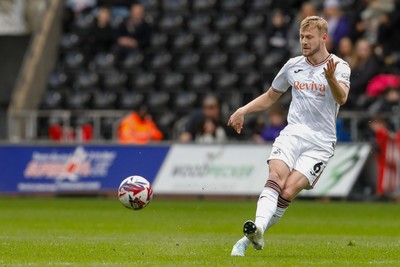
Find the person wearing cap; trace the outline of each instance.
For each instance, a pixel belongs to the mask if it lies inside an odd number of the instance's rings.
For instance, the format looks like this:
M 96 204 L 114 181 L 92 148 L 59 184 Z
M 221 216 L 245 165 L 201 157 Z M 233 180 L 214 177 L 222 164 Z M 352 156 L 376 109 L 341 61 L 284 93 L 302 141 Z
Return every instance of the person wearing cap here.
M 193 113 L 189 118 L 186 124 L 185 124 L 183 132 L 180 134 L 179 139 L 180 142 L 186 143 L 195 141 L 199 135 L 203 134 L 204 123 L 211 120 L 215 124 L 215 128 L 221 133 L 221 129 L 225 133 L 224 125 L 222 122 L 220 106 L 219 100 L 216 96 L 212 95 L 207 95 L 203 100 L 202 105 L 202 109 Z

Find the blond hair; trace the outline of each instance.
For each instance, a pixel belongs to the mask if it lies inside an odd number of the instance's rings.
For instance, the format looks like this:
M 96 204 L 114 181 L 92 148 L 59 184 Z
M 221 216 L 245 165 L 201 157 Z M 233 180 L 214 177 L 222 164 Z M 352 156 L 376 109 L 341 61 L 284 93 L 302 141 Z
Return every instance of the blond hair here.
M 318 29 L 318 30 L 321 35 L 328 32 L 328 24 L 326 20 L 318 16 L 309 16 L 302 20 L 300 27 L 300 31 L 304 31 L 307 28 L 314 29 L 314 28 Z

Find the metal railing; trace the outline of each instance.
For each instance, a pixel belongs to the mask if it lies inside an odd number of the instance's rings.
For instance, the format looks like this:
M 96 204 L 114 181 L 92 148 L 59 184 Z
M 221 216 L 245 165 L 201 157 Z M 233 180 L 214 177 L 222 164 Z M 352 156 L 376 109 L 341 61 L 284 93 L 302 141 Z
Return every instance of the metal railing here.
M 93 137 L 92 142 L 106 142 L 104 141 L 115 142 L 118 138 L 118 128 L 122 118 L 130 111 L 124 110 L 37 110 L 27 110 L 16 112 L 9 116 L 8 125 L 10 136 L 9 142 L 23 142 L 30 141 L 49 140 L 48 137 L 39 136 L 40 121 L 49 121 L 50 118 L 55 117 L 59 119 L 60 123 L 65 129 L 69 129 L 74 125 L 73 120 L 78 117 L 83 116 L 88 119 L 93 127 Z M 360 125 L 369 123 L 372 119 L 371 115 L 366 112 L 356 111 L 341 111 L 338 118 L 343 120 L 348 127 L 346 128 L 350 133 L 352 141 L 362 141 L 364 127 L 363 129 Z M 400 130 L 400 114 L 380 114 L 381 117 L 385 118 L 394 126 L 396 130 Z M 108 130 L 112 132 L 112 136 L 108 139 L 103 137 L 102 130 L 102 121 L 111 120 L 112 122 Z M 175 131 L 175 125 L 171 127 L 171 132 Z M 68 140 L 68 142 L 74 142 L 74 140 Z M 17 121 L 21 123 L 14 123 Z M 171 136 L 177 136 L 176 134 Z

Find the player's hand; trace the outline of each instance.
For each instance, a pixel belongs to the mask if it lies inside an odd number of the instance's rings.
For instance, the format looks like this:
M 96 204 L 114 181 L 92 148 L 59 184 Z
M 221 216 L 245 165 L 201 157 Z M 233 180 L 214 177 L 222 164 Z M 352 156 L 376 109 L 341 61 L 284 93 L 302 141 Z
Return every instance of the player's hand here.
M 325 76 L 329 82 L 330 79 L 331 80 L 335 79 L 334 72 L 335 74 L 336 67 L 339 62 L 334 62 L 333 58 L 330 58 L 327 63 L 326 68 L 324 67 Z
M 227 125 L 232 127 L 238 134 L 240 134 L 243 127 L 244 119 L 244 114 L 240 108 L 230 116 L 229 120 Z

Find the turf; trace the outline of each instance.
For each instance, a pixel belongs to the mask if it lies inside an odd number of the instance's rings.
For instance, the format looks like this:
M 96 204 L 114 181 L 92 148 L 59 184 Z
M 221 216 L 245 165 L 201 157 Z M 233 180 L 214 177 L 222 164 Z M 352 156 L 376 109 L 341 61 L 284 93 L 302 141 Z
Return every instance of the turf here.
M 232 257 L 229 255 L 233 244 L 241 235 L 241 226 L 246 219 L 254 217 L 255 201 L 187 201 L 154 199 L 148 207 L 139 211 L 132 211 L 125 208 L 115 199 L 89 198 L 58 198 L 54 199 L 16 198 L 0 198 L 0 265 L 5 266 L 353 266 L 400 266 L 400 206 L 394 203 L 363 203 L 295 201 L 280 222 L 266 234 L 266 247 L 262 252 L 249 249 L 245 258 Z

